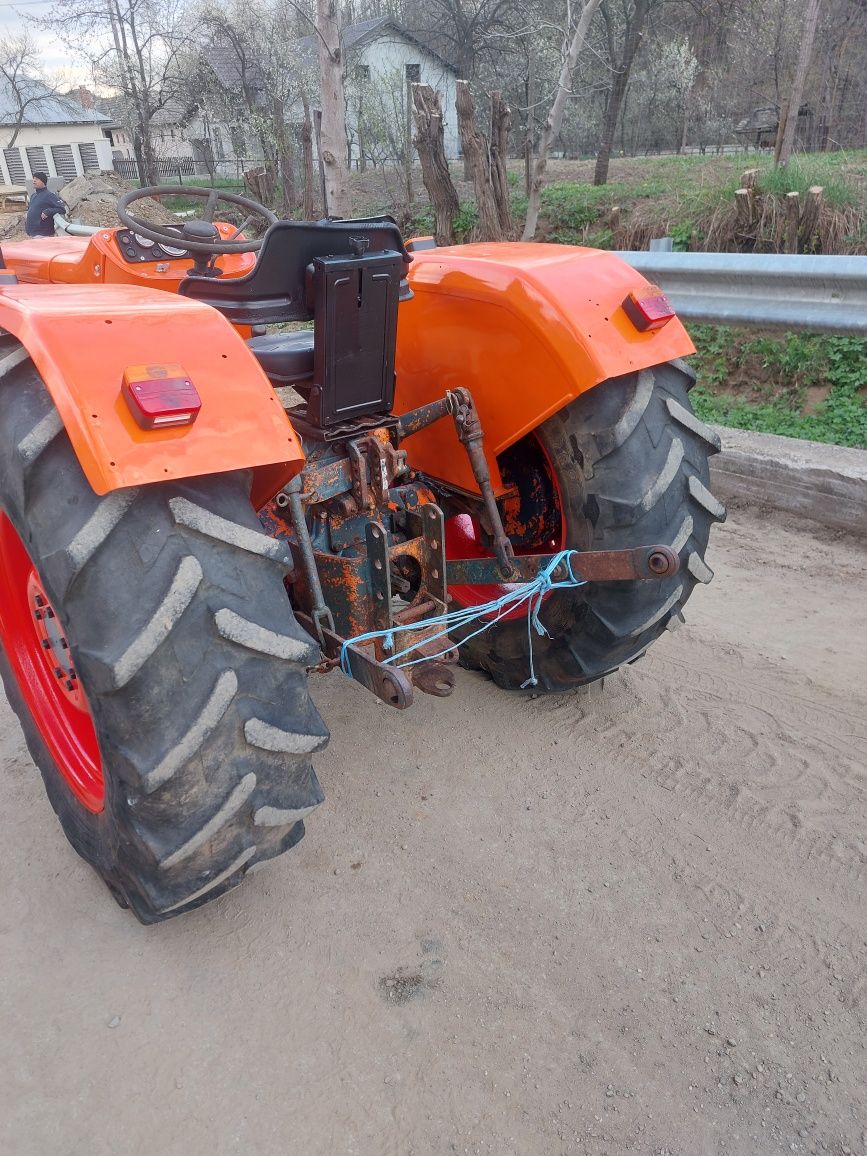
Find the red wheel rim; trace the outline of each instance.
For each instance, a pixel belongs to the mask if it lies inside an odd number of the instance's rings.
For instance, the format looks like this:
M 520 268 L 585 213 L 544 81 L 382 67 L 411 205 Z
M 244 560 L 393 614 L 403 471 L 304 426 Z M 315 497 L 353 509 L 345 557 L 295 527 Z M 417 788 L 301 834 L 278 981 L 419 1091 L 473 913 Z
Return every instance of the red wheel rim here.
M 76 674 L 62 622 L 56 613 L 23 543 L 6 514 L 0 511 L 0 639 L 25 702 L 65 782 L 81 804 L 92 813 L 102 811 L 104 803 L 104 784 L 100 754 L 90 709 Z
M 529 435 L 499 457 L 498 462 L 504 483 L 511 487 L 511 496 L 500 503 L 502 517 L 516 554 L 553 553 L 566 548 L 566 528 L 558 479 L 548 454 L 540 441 L 533 435 Z M 467 513 L 459 513 L 445 521 L 445 550 L 447 559 L 493 557 L 493 551 L 484 541 L 484 536 L 479 520 Z M 500 583 L 493 585 L 453 585 L 448 588 L 453 607 L 464 608 L 480 606 L 518 588 L 515 583 Z M 520 606 L 498 617 L 499 622 L 526 618 L 527 606 Z

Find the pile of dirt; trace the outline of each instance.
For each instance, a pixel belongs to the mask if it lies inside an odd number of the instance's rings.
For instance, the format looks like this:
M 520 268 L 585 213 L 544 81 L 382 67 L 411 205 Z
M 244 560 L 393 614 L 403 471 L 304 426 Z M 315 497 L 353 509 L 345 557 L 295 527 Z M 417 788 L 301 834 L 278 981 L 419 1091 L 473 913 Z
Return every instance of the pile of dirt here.
M 24 228 L 25 216 L 26 215 L 22 212 L 0 214 L 0 242 L 25 239 L 26 235 Z
M 117 200 L 123 195 L 137 187 L 113 173 L 103 172 L 80 175 L 59 190 L 59 195 L 67 205 L 67 219 L 86 225 L 100 227 L 116 227 L 120 224 L 116 211 Z M 135 203 L 134 214 L 143 221 L 157 224 L 177 222 L 177 218 L 157 201 L 148 198 Z M 25 239 L 26 235 L 24 228 L 25 213 L 0 214 L 0 242 Z
M 68 206 L 67 218 L 82 224 L 103 227 L 113 227 L 119 224 L 116 212 L 117 200 L 126 193 L 131 191 L 136 187 L 113 173 L 88 173 L 77 177 L 61 189 L 59 194 Z M 137 218 L 150 223 L 172 223 L 176 221 L 174 215 L 155 200 L 147 199 L 135 203 L 134 211 Z

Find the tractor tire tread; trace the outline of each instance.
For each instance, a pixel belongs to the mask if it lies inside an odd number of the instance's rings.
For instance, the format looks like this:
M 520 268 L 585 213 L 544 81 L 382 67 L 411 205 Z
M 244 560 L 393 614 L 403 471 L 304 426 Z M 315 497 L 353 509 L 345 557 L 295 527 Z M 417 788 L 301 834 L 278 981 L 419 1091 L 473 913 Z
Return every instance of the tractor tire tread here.
M 705 557 L 711 525 L 725 519 L 725 509 L 709 490 L 709 457 L 720 449 L 717 434 L 694 416 L 687 395 L 696 378 L 685 362 L 672 362 L 601 383 L 547 421 L 535 432 L 556 469 L 572 537 L 565 544 L 577 549 L 624 549 L 659 543 L 669 544 L 682 562 L 678 574 L 665 579 L 623 583 L 598 583 L 550 595 L 539 615 L 550 636 L 533 635 L 534 691 L 562 691 L 597 680 L 640 657 L 665 628 L 675 629 L 683 619 L 683 608 L 695 586 L 713 577 Z M 531 677 L 527 623 L 506 622 L 466 642 L 458 652 L 466 667 L 486 671 L 502 688 L 517 689 Z
M 329 735 L 308 694 L 305 672 L 319 651 L 294 618 L 281 580 L 287 560 L 284 547 L 264 533 L 249 500 L 249 474 L 223 474 L 96 495 L 87 482 L 43 382 L 18 343 L 5 334 L 0 337 L 0 502 L 39 568 L 50 597 L 64 618 L 74 662 L 90 704 L 106 775 L 105 807 L 94 816 L 77 801 L 60 775 L 2 653 L 0 663 L 8 698 L 19 716 L 31 754 L 42 772 L 49 798 L 74 848 L 99 871 L 120 904 L 129 906 L 143 923 L 152 923 L 202 905 L 238 884 L 249 869 L 289 848 L 303 836 L 305 818 L 324 798 L 309 757 L 326 744 Z

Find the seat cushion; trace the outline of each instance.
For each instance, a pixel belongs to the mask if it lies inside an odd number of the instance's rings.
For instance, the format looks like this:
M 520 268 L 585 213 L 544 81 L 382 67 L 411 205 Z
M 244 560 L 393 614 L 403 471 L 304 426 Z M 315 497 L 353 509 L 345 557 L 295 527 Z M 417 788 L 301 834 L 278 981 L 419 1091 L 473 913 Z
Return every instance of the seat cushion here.
M 313 373 L 313 329 L 305 329 L 250 338 L 246 343 L 270 379 L 283 383 L 302 382 L 311 378 Z

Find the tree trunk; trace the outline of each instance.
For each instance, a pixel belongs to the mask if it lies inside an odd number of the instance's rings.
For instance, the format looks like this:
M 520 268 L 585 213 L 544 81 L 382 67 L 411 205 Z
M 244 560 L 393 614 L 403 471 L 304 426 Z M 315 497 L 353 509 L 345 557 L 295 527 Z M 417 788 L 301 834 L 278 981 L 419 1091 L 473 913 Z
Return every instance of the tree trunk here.
M 302 100 L 304 119 L 301 135 L 303 164 L 303 171 L 304 187 L 302 212 L 304 220 L 310 221 L 314 220 L 315 210 L 313 147 L 313 128 L 310 111 L 309 103 L 306 93 L 302 93 Z
M 490 149 L 492 186 L 501 229 L 504 235 L 509 236 L 514 228 L 511 212 L 506 164 L 508 149 L 508 135 L 511 122 L 511 110 L 502 98 L 502 92 L 496 91 L 491 94 L 491 126 Z
M 532 42 L 529 47 L 528 64 L 528 72 L 526 86 L 527 120 L 527 129 L 525 145 L 525 193 L 529 197 L 531 187 L 534 144 L 535 119 L 534 112 L 535 88 L 534 82 L 535 78 L 535 57 Z
M 317 30 L 319 55 L 322 116 L 321 125 L 321 158 L 325 174 L 326 216 L 347 218 L 350 209 L 343 67 L 337 0 L 317 0 Z
M 412 126 L 412 83 L 407 76 L 405 81 L 404 104 L 404 143 L 403 147 L 404 159 L 404 180 L 407 215 L 411 216 L 414 197 L 413 190 L 413 150 L 412 145 L 413 141 Z
M 560 131 L 574 71 L 592 19 L 602 0 L 587 0 L 574 33 L 559 76 L 557 92 L 545 122 L 539 146 L 538 154 L 534 161 L 532 182 L 528 198 L 528 206 L 522 240 L 528 241 L 533 239 L 538 221 L 541 194 L 550 148 Z
M 146 117 L 142 117 L 139 127 L 141 155 L 144 167 L 144 172 L 141 176 L 142 185 L 160 185 L 160 180 L 158 163 L 153 146 L 150 129 L 150 124 Z
M 459 210 L 459 199 L 453 183 L 445 154 L 443 119 L 440 96 L 430 85 L 413 83 L 411 91 L 415 115 L 416 133 L 414 141 L 421 163 L 423 181 L 435 213 L 435 236 L 438 244 L 448 245 L 454 243 L 454 219 Z
M 457 95 L 456 104 L 459 130 L 466 162 L 472 174 L 479 216 L 480 239 L 499 241 L 503 237 L 492 182 L 490 157 L 488 141 L 478 129 L 475 122 L 475 106 L 468 81 L 458 80 L 456 84 Z
M 275 96 L 272 106 L 273 127 L 280 175 L 282 198 L 282 211 L 284 216 L 289 217 L 296 204 L 296 195 L 294 165 L 294 150 L 291 138 L 286 129 L 284 110 L 282 102 Z
M 777 163 L 781 169 L 788 164 L 793 149 L 798 122 L 798 116 L 807 75 L 813 51 L 821 0 L 808 0 L 795 75 L 788 99 L 788 114 L 783 131 Z
M 607 181 L 610 158 L 622 102 L 632 66 L 640 41 L 646 19 L 653 0 L 636 0 L 631 20 L 627 22 L 626 37 L 621 62 L 615 69 L 613 82 L 609 97 L 600 145 L 597 156 L 593 182 L 595 186 L 604 185 Z

